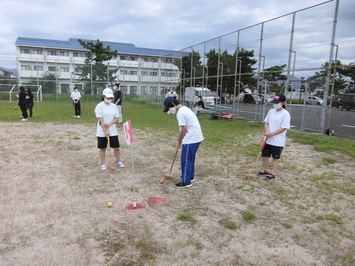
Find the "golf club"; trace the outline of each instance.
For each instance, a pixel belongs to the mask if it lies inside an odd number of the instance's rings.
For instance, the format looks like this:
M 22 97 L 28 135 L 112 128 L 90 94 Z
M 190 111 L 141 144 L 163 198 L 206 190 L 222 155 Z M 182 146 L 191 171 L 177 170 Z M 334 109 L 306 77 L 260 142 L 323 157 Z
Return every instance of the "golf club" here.
M 257 165 L 258 162 L 261 154 L 266 144 L 266 142 L 268 139 L 268 137 L 266 137 L 265 140 L 264 140 L 258 155 L 253 168 L 251 172 L 248 174 L 246 176 L 247 179 L 253 179 L 255 176 L 255 172 Z
M 108 145 L 109 153 L 108 151 L 109 155 L 109 169 L 110 171 L 114 171 L 115 169 L 112 165 L 112 158 L 110 148 L 111 150 L 110 143 L 110 138 L 111 137 L 107 136 L 108 143 L 107 147 Z
M 176 148 L 176 149 L 173 161 L 172 162 L 170 169 L 170 173 L 169 174 L 165 174 L 164 178 L 170 180 L 173 178 L 171 174 L 172 172 L 173 166 L 178 152 L 180 145 L 179 143 Z

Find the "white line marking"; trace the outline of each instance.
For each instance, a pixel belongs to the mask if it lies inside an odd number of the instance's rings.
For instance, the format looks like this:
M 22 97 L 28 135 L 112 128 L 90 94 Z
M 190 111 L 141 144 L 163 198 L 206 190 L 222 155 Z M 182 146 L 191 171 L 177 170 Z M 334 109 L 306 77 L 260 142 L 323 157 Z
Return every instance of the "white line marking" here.
M 355 126 L 347 125 L 343 125 L 341 126 L 346 127 L 355 128 Z

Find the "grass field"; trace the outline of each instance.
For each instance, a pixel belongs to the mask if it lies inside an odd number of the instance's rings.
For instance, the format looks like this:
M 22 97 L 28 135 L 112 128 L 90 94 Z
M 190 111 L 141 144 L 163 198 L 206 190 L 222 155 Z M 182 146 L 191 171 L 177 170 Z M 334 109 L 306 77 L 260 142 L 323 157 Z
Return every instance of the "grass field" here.
M 215 121 L 209 116 L 202 116 L 199 118 L 204 131 L 207 143 L 213 147 L 219 146 L 222 147 L 227 147 L 233 143 L 238 143 L 242 142 L 244 137 L 251 133 L 259 132 L 263 133 L 263 126 L 260 124 L 241 121 L 236 121 L 232 123 L 222 120 Z M 81 103 L 82 107 L 82 115 L 80 119 L 73 118 L 74 111 L 70 101 L 46 101 L 44 102 L 36 102 L 34 109 L 34 116 L 29 120 L 33 122 L 48 122 L 71 123 L 75 122 L 86 123 L 96 123 L 96 118 L 93 110 L 98 102 L 94 101 L 84 101 Z M 125 102 L 123 107 L 124 117 L 124 121 L 131 120 L 135 128 L 165 131 L 175 131 L 177 126 L 175 120 L 162 112 L 162 106 L 155 105 L 135 100 Z M 289 131 L 287 136 L 299 143 L 313 145 L 315 150 L 327 152 L 339 151 L 348 154 L 355 158 L 355 140 L 333 137 L 317 134 Z M 20 109 L 14 110 L 16 103 L 5 101 L 0 104 L 0 121 L 20 121 Z M 253 152 L 258 149 L 259 144 L 257 139 Z
M 94 115 L 95 101 L 82 101 L 82 118 L 73 118 L 73 107 L 69 101 L 35 103 L 33 118 L 20 123 L 20 110 L 14 110 L 14 103 L 0 102 L 0 186 L 1 190 L 0 265 L 9 265 L 354 265 L 354 199 L 355 141 L 336 137 L 288 131 L 288 140 L 280 161 L 278 178 L 273 183 L 257 178 L 248 181 L 245 177 L 254 165 L 262 140 L 263 125 L 253 122 L 216 120 L 206 116 L 199 116 L 205 139 L 198 152 L 196 160 L 197 179 L 191 188 L 184 190 L 175 189 L 173 184 L 179 180 L 178 160 L 173 172 L 174 180 L 160 184 L 159 180 L 166 174 L 170 166 L 179 130 L 175 116 L 162 113 L 162 106 L 148 104 L 137 101 L 126 101 L 123 106 L 124 121 L 131 119 L 136 140 L 134 147 L 135 155 L 135 175 L 139 181 L 138 191 L 141 195 L 165 197 L 168 202 L 145 213 L 130 215 L 122 213 L 121 206 L 125 199 L 132 195 L 130 152 L 126 144 L 122 145 L 122 156 L 127 167 L 113 172 L 99 172 L 95 133 L 97 120 Z M 113 202 L 113 208 L 105 207 L 108 200 Z

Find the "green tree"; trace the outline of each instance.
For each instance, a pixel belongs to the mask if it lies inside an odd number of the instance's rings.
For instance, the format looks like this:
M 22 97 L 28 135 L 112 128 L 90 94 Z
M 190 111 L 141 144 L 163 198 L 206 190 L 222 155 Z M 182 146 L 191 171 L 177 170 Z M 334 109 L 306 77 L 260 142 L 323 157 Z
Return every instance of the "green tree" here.
M 279 93 L 281 90 L 282 86 L 282 82 L 279 81 L 283 81 L 287 80 L 287 76 L 283 74 L 282 74 L 284 70 L 287 65 L 285 64 L 284 64 L 280 66 L 278 65 L 272 66 L 268 68 L 264 69 L 264 79 L 268 80 L 270 85 L 269 88 L 271 93 L 272 92 Z
M 57 91 L 57 86 L 56 88 L 57 83 L 57 79 L 61 76 L 60 75 L 59 73 L 49 72 L 44 72 L 38 79 L 38 82 L 36 77 L 31 77 L 30 80 L 29 85 L 37 85 L 37 84 L 42 86 L 42 92 L 45 93 L 51 93 L 49 94 L 56 93 Z
M 107 84 L 111 83 L 118 77 L 113 74 L 117 72 L 118 68 L 113 69 L 109 70 L 109 66 L 104 62 L 111 60 L 114 56 L 118 56 L 117 50 L 111 51 L 110 46 L 104 47 L 103 43 L 97 39 L 96 43 L 89 41 L 84 41 L 80 39 L 78 41 L 82 46 L 88 50 L 86 54 L 85 65 L 80 67 L 82 72 L 78 74 L 81 80 L 87 82 L 88 85 L 91 80 L 93 81 L 93 87 L 87 86 L 85 92 L 97 93 L 97 89 L 105 83 Z
M 350 85 L 353 87 L 355 84 L 355 62 L 350 62 L 350 64 L 348 65 L 342 66 L 337 69 L 340 74 L 347 77 L 351 79 Z
M 332 64 L 331 82 L 334 81 L 334 94 L 338 94 L 339 90 L 346 88 L 347 84 L 346 80 L 343 78 L 343 74 L 341 73 L 347 74 L 351 76 L 351 73 L 346 72 L 346 70 L 342 69 L 342 65 L 340 60 L 338 60 L 335 65 L 334 61 Z M 309 88 L 313 92 L 315 88 L 320 86 L 325 85 L 327 76 L 329 63 L 325 61 L 325 64 L 322 64 L 322 70 L 315 72 L 315 75 L 309 77 L 307 80 L 310 84 Z M 335 68 L 335 72 L 333 71 Z
M 236 76 L 235 77 L 236 58 L 238 53 L 238 63 L 241 67 L 240 66 L 241 79 L 240 81 L 242 85 L 247 84 L 251 85 L 255 85 L 256 81 L 254 77 L 254 72 L 256 68 L 252 66 L 256 64 L 257 60 L 252 58 L 254 55 L 254 51 L 249 51 L 242 48 L 240 50 L 236 50 L 233 54 L 229 54 L 227 50 L 223 51 L 220 55 L 219 62 L 218 59 L 218 53 L 213 49 L 206 54 L 207 60 L 208 73 L 209 77 L 208 82 L 209 87 L 216 91 L 217 83 L 218 63 L 223 63 L 219 65 L 219 75 L 224 77 L 219 81 L 219 85 L 223 85 L 223 91 L 227 91 L 229 93 L 233 93 Z

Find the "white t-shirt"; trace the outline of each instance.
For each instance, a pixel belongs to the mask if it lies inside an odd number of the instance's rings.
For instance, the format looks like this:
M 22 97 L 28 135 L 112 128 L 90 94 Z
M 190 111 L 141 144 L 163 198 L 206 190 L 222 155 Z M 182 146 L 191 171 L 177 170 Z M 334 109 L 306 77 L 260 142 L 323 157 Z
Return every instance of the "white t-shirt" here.
M 291 120 L 289 112 L 283 108 L 280 112 L 275 109 L 271 109 L 264 120 L 264 122 L 269 124 L 269 129 L 272 133 L 273 132 L 281 128 L 290 129 L 290 120 Z M 286 142 L 286 134 L 287 130 L 285 130 L 285 131 L 277 135 L 268 138 L 268 139 L 266 143 L 271 145 L 280 147 L 284 147 Z
M 196 116 L 189 108 L 185 106 L 181 106 L 178 110 L 176 114 L 176 117 L 178 121 L 178 125 L 181 126 L 187 126 L 187 131 L 182 141 L 182 144 L 188 144 L 197 143 L 201 142 L 204 138 L 202 132 L 200 124 Z
M 171 97 L 176 97 L 177 100 L 178 98 L 178 94 L 174 91 L 170 91 L 166 94 L 166 98 Z
M 95 108 L 95 114 L 97 118 L 102 117 L 105 123 L 107 123 L 111 122 L 114 118 L 118 118 L 119 117 L 118 112 L 116 105 L 112 103 L 108 104 L 104 102 L 100 102 Z M 99 119 L 97 126 L 96 136 L 99 137 L 106 137 L 105 131 L 103 129 L 100 124 L 100 120 Z M 114 136 L 118 135 L 116 124 L 112 124 L 109 128 L 109 130 L 110 136 Z
M 79 91 L 75 92 L 74 90 L 72 93 L 71 91 L 71 97 L 73 100 L 77 100 L 81 98 L 81 95 Z

